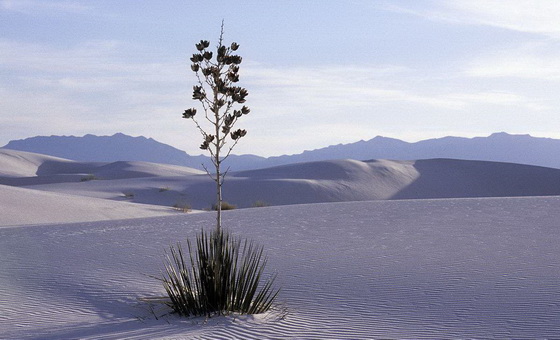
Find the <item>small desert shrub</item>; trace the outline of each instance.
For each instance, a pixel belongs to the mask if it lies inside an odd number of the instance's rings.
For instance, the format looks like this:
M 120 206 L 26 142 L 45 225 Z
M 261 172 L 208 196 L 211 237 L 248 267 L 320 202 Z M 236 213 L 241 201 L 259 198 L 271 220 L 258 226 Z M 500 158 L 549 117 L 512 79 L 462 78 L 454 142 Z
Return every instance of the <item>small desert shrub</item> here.
M 180 203 L 175 203 L 173 206 L 174 209 L 181 211 L 186 213 L 187 212 L 191 211 L 192 209 L 190 205 L 186 203 L 178 202 Z
M 221 210 L 232 210 L 237 208 L 237 206 L 224 201 L 222 201 L 221 206 Z M 211 210 L 212 210 L 216 211 L 218 206 L 216 205 L 218 204 L 213 204 Z
M 132 199 L 130 198 L 134 198 L 134 194 L 135 193 L 131 192 L 125 191 L 127 192 L 123 192 L 123 195 L 127 198 Z
M 95 175 L 91 174 L 85 176 L 80 179 L 81 182 L 89 181 L 98 179 Z
M 266 207 L 270 205 L 265 202 L 260 200 L 259 200 L 255 202 L 254 202 L 252 206 L 253 207 Z
M 226 315 L 233 312 L 244 314 L 256 314 L 265 312 L 270 309 L 280 289 L 273 289 L 274 275 L 262 283 L 264 269 L 267 261 L 263 256 L 263 248 L 251 242 L 232 237 L 228 232 L 220 231 L 206 232 L 202 231 L 196 238 L 196 248 L 187 240 L 188 254 L 184 253 L 180 243 L 170 247 L 170 252 L 166 254 L 165 267 L 161 278 L 155 278 L 162 282 L 169 298 L 165 304 L 172 308 L 174 312 L 182 316 L 199 316 Z

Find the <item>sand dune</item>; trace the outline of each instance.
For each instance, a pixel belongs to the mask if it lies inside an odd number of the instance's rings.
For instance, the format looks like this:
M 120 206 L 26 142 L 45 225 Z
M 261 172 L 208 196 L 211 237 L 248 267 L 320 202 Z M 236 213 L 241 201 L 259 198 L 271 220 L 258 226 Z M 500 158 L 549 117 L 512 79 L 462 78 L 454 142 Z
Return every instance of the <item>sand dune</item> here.
M 365 162 L 350 160 L 333 160 L 305 163 L 301 163 L 257 170 L 238 172 L 231 176 L 236 179 L 226 183 L 226 192 L 229 191 L 232 202 L 246 207 L 256 200 L 260 200 L 275 205 L 283 204 L 352 201 L 383 199 L 389 199 L 405 187 L 411 184 L 419 175 L 411 161 L 397 161 L 381 160 Z M 254 191 L 242 189 L 245 184 Z
M 33 153 L 4 149 L 0 149 L 0 183 L 18 186 L 49 183 L 77 182 L 88 176 L 99 179 L 113 179 L 147 177 L 182 176 L 205 173 L 202 171 L 186 167 L 135 161 L 121 161 L 108 163 L 92 162 L 80 162 Z
M 380 160 L 363 162 L 352 160 L 338 160 L 296 164 L 257 170 L 230 173 L 224 185 L 225 200 L 240 207 L 251 207 L 257 200 L 272 205 L 281 205 L 309 203 L 390 199 L 533 196 L 560 195 L 560 170 L 555 169 L 505 163 L 438 159 L 414 161 L 396 161 Z M 198 209 L 209 208 L 214 202 L 214 183 L 207 175 L 188 171 L 181 176 L 155 176 L 160 165 L 147 163 L 144 167 L 153 167 L 150 173 L 144 169 L 145 177 L 132 178 L 138 174 L 113 172 L 112 176 L 115 180 L 98 180 L 81 183 L 76 179 L 72 182 L 27 186 L 35 189 L 110 199 L 121 199 L 124 192 L 135 193 L 130 202 L 171 206 L 177 202 L 185 202 Z M 40 183 L 41 177 L 34 179 L 35 183 Z
M 0 206 L 2 210 L 0 220 L 0 226 L 62 223 L 107 220 L 137 218 L 175 214 L 177 213 L 170 208 L 157 205 L 143 205 L 78 196 L 0 185 Z
M 373 160 L 364 162 L 352 160 L 337 160 L 295 164 L 258 170 L 239 172 L 232 175 L 245 181 L 232 181 L 228 183 L 233 202 L 248 204 L 250 200 L 259 198 L 272 204 L 291 204 L 284 197 L 290 197 L 298 203 L 306 203 L 387 199 L 459 198 L 468 197 L 503 197 L 560 195 L 560 170 L 556 169 L 508 163 L 443 159 L 432 159 L 428 160 L 408 161 Z M 242 186 L 246 185 L 244 192 Z
M 538 196 L 560 195 L 560 169 L 555 169 L 507 163 L 442 159 L 412 161 L 373 160 L 369 161 L 337 160 L 301 163 L 249 171 L 231 172 L 226 179 L 223 190 L 225 200 L 241 208 L 250 207 L 256 204 L 281 205 L 330 202 L 400 199 Z M 40 155 L 0 149 L 0 164 L 6 167 L 0 174 L 0 184 L 22 187 L 39 191 L 166 207 L 189 206 L 195 209 L 209 209 L 215 202 L 215 183 L 202 171 L 184 167 L 143 162 L 125 162 L 99 163 L 77 162 Z M 15 216 L 22 210 L 34 210 L 21 199 L 21 208 L 13 206 Z
M 419 174 L 418 178 L 407 186 L 402 188 L 391 198 L 398 199 L 481 197 L 543 196 L 548 195 L 560 195 L 560 170 L 557 169 L 509 163 L 444 159 L 432 159 L 414 161 L 414 168 Z
M 109 163 L 92 170 L 92 174 L 97 177 L 103 179 L 116 179 L 127 178 L 150 177 L 186 176 L 196 174 L 203 174 L 206 172 L 186 167 L 172 165 L 143 162 L 119 161 L 117 162 Z
M 0 339 L 8 339 L 344 339 L 401 338 L 553 338 L 560 334 L 560 287 L 558 283 L 560 240 L 560 197 L 452 198 L 447 197 L 536 196 L 560 194 L 560 170 L 504 163 L 441 159 L 412 161 L 371 161 L 337 160 L 296 164 L 229 174 L 224 190 L 226 199 L 244 208 L 259 200 L 283 206 L 225 211 L 223 224 L 236 233 L 249 236 L 264 245 L 269 257 L 269 273 L 278 272 L 278 283 L 282 288 L 278 304 L 272 312 L 254 316 L 178 319 L 163 308 L 152 309 L 137 298 L 164 294 L 161 284 L 148 276 L 160 273 L 164 248 L 214 224 L 214 213 L 178 214 L 169 207 L 175 203 L 189 203 L 196 207 L 208 207 L 213 201 L 213 182 L 207 175 L 192 169 L 139 162 L 88 163 L 4 150 L 0 154 L 0 182 L 13 185 L 0 185 L 0 285 Z M 296 205 L 302 202 L 365 201 Z M 97 179 L 82 181 L 84 174 Z
M 334 160 L 281 166 L 267 169 L 232 173 L 228 176 L 224 185 L 224 194 L 225 200 L 240 207 L 250 207 L 257 202 L 263 202 L 269 205 L 277 205 L 381 199 L 390 199 L 403 188 L 411 184 L 419 175 L 413 166 L 414 162 L 385 160 L 365 162 L 350 160 Z M 23 179 L 19 184 L 25 183 L 26 187 L 46 191 L 101 198 L 121 200 L 124 193 L 134 194 L 128 201 L 139 203 L 171 206 L 178 203 L 186 203 L 197 209 L 209 208 L 215 201 L 215 184 L 207 175 L 188 168 L 180 175 L 169 176 L 159 167 L 168 167 L 156 164 L 143 163 L 143 172 L 129 170 L 139 168 L 136 163 L 130 168 L 131 161 L 106 165 L 112 171 L 93 171 L 94 175 L 104 179 L 81 182 L 77 178 L 63 183 L 45 182 L 45 178 L 52 181 L 53 177 L 43 176 Z M 122 165 L 127 165 L 126 172 L 121 170 Z M 18 180 L 11 179 L 12 183 Z
M 37 176 L 39 172 L 39 168 L 46 163 L 51 162 L 60 164 L 57 170 L 60 172 L 60 168 L 66 163 L 74 163 L 72 161 L 56 157 L 21 151 L 17 151 L 8 149 L 0 149 L 0 176 L 5 177 L 26 177 Z
M 149 218 L 136 220 L 0 229 L 0 301 L 3 309 L 0 318 L 0 339 L 361 339 L 384 338 L 400 339 L 497 338 L 556 338 L 560 332 L 560 286 L 558 282 L 560 242 L 560 198 L 524 198 L 412 200 L 336 203 L 246 209 L 224 212 L 224 224 L 236 233 L 251 237 L 265 246 L 269 258 L 268 273 L 278 272 L 278 283 L 282 288 L 276 311 L 251 317 L 222 317 L 209 319 L 178 319 L 173 316 L 154 318 L 147 305 L 140 303 L 136 298 L 164 294 L 160 283 L 144 274 L 157 275 L 162 265 L 163 250 L 170 244 L 193 236 L 196 231 L 213 224 L 215 215 L 211 213 Z M 160 316 L 167 310 L 156 309 Z

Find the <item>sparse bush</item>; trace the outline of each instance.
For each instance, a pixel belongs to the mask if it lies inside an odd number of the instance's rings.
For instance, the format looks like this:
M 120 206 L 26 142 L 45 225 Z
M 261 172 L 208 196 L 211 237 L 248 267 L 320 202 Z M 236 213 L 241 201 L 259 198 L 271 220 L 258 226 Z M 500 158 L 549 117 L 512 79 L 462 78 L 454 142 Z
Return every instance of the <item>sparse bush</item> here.
M 237 206 L 224 201 L 222 201 L 221 204 L 221 209 L 222 211 L 227 210 L 233 210 L 237 208 Z M 217 211 L 218 210 L 218 206 L 217 204 L 213 204 L 211 210 Z
M 176 313 L 182 316 L 201 316 L 226 315 L 231 313 L 252 314 L 262 313 L 269 310 L 280 289 L 273 289 L 274 275 L 261 284 L 267 259 L 263 255 L 263 248 L 251 242 L 232 237 L 229 233 L 222 230 L 209 232 L 203 231 L 196 237 L 196 248 L 187 241 L 189 255 L 185 255 L 180 243 L 176 247 L 172 246 L 167 254 L 162 278 L 155 278 L 162 281 L 169 298 L 165 303 Z
M 89 174 L 85 176 L 80 179 L 81 182 L 89 181 L 93 180 L 97 180 L 98 179 L 95 175 L 91 174 Z
M 260 200 L 258 200 L 253 203 L 252 207 L 266 207 L 270 205 L 265 202 Z
M 123 194 L 126 198 L 130 199 L 134 198 L 134 193 L 132 192 L 127 191 L 123 192 Z
M 186 213 L 192 210 L 191 206 L 189 204 L 181 202 L 180 202 L 173 204 L 173 208 L 179 211 L 185 212 Z

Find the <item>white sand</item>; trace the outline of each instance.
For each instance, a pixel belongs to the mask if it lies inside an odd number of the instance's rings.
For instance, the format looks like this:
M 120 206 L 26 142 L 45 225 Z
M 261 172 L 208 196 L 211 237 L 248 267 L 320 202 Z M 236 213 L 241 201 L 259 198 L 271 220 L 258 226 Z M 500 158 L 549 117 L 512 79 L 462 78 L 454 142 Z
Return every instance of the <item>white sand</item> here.
M 166 215 L 177 214 L 172 208 L 156 205 L 145 205 L 99 199 L 94 198 L 54 193 L 15 187 L 0 185 L 0 205 L 1 209 L 0 226 L 62 223 L 92 221 L 138 218 Z
M 224 185 L 224 199 L 240 208 L 253 206 L 257 202 L 273 205 L 388 199 L 537 196 L 546 195 L 560 195 L 560 169 L 554 169 L 506 163 L 435 159 L 415 161 L 400 161 L 380 160 L 363 162 L 354 160 L 336 160 L 294 164 L 265 169 L 230 173 Z M 141 162 L 83 163 L 51 159 L 39 165 L 41 155 L 36 155 L 31 161 L 19 164 L 21 174 L 38 173 L 32 177 L 0 177 L 0 183 L 49 192 L 114 200 L 131 202 L 169 207 L 176 205 L 189 205 L 195 209 L 208 209 L 215 203 L 215 183 L 205 174 L 197 170 L 175 166 Z M 89 176 L 96 180 L 81 182 Z M 30 159 L 32 154 L 25 153 L 26 159 Z
M 43 155 L 0 148 L 0 205 L 1 209 L 0 226 L 62 223 L 122 219 L 138 218 L 176 214 L 178 212 L 172 209 L 172 204 L 162 204 L 156 197 L 150 201 L 157 203 L 143 202 L 135 202 L 147 204 L 134 204 L 126 195 L 130 193 L 126 188 L 116 191 L 112 180 L 120 180 L 129 181 L 138 178 L 162 178 L 173 176 L 187 177 L 191 175 L 200 175 L 201 171 L 183 167 L 141 162 L 123 162 L 105 163 L 79 162 Z M 88 181 L 81 180 L 92 176 L 102 183 L 101 193 L 87 195 Z M 140 181 L 141 188 L 146 189 L 150 184 L 150 180 Z M 34 186 L 40 187 L 42 184 L 52 190 L 32 190 Z M 77 190 L 63 190 L 64 185 L 74 186 Z
M 45 163 L 53 162 L 62 165 L 62 164 L 73 163 L 72 161 L 50 156 L 27 152 L 4 149 L 0 149 L 0 176 L 17 177 L 21 177 L 36 176 L 39 171 L 39 168 Z
M 162 265 L 162 251 L 170 244 L 191 236 L 201 228 L 212 226 L 215 214 L 209 213 L 130 220 L 60 225 L 0 228 L 0 339 L 352 339 L 397 338 L 556 338 L 560 333 L 560 286 L 557 281 L 560 270 L 560 197 L 530 197 L 524 198 L 417 200 L 335 203 L 248 209 L 226 212 L 224 223 L 235 232 L 255 239 L 264 245 L 269 257 L 269 270 L 279 272 L 278 283 L 282 288 L 279 300 L 283 311 L 252 317 L 179 320 L 171 316 L 156 320 L 137 298 L 164 293 L 159 283 L 142 274 L 157 274 Z
M 560 195 L 560 169 L 554 169 L 506 163 L 436 159 L 432 160 L 408 161 L 373 160 L 365 162 L 353 160 L 335 160 L 294 164 L 264 169 L 229 173 L 223 189 L 225 200 L 241 208 L 250 207 L 259 202 L 269 205 L 288 205 L 292 204 L 390 199 L 539 196 L 546 195 Z M 71 222 L 154 216 L 172 213 L 172 206 L 189 206 L 194 209 L 209 209 L 215 202 L 215 183 L 204 172 L 184 167 L 142 162 L 124 162 L 102 163 L 78 162 L 25 152 L 0 149 L 0 183 L 13 187 L 0 187 L 3 217 L 0 221 L 0 226 L 6 225 Z M 23 188 L 35 190 L 15 190 Z
M 364 202 L 310 204 L 225 211 L 224 224 L 237 233 L 258 240 L 269 254 L 269 270 L 279 272 L 278 283 L 282 288 L 277 308 L 266 315 L 182 320 L 169 315 L 158 319 L 137 298 L 164 294 L 159 282 L 143 274 L 158 275 L 164 248 L 214 224 L 214 213 L 180 214 L 169 208 L 175 203 L 189 203 L 196 207 L 208 207 L 213 201 L 213 183 L 205 174 L 193 169 L 140 162 L 91 163 L 74 161 L 0 149 L 0 184 L 0 202 L 0 307 L 0 339 L 360 339 L 383 338 L 554 338 L 560 334 L 560 257 L 560 197 L 491 198 L 403 200 L 389 201 L 396 198 L 560 195 L 560 170 L 501 163 L 448 160 L 402 161 L 368 161 L 341 160 L 298 164 L 230 174 L 225 186 L 226 199 L 245 207 L 260 199 L 270 204 L 285 204 L 364 200 Z M 80 181 L 91 174 L 96 180 Z

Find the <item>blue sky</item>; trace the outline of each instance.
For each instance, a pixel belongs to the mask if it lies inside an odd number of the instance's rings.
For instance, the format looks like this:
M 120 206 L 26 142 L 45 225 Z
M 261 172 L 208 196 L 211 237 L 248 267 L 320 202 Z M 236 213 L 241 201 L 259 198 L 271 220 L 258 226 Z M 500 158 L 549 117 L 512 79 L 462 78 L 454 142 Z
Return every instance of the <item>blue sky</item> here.
M 239 53 L 243 58 L 240 85 L 248 89 L 247 104 L 253 111 L 237 124 L 249 132 L 233 153 L 251 153 L 266 156 L 297 153 L 334 144 L 366 140 L 380 135 L 413 141 L 450 135 L 470 137 L 487 135 L 501 131 L 560 139 L 560 0 L 359 1 L 225 1 L 61 0 L 0 0 L 0 146 L 11 140 L 40 135 L 111 135 L 118 132 L 149 137 L 199 155 L 200 137 L 191 122 L 180 118 L 183 110 L 196 104 L 191 98 L 191 89 L 195 82 L 188 59 L 195 50 L 194 44 L 202 39 L 217 43 L 221 20 L 225 19 L 225 41 L 240 43 Z

